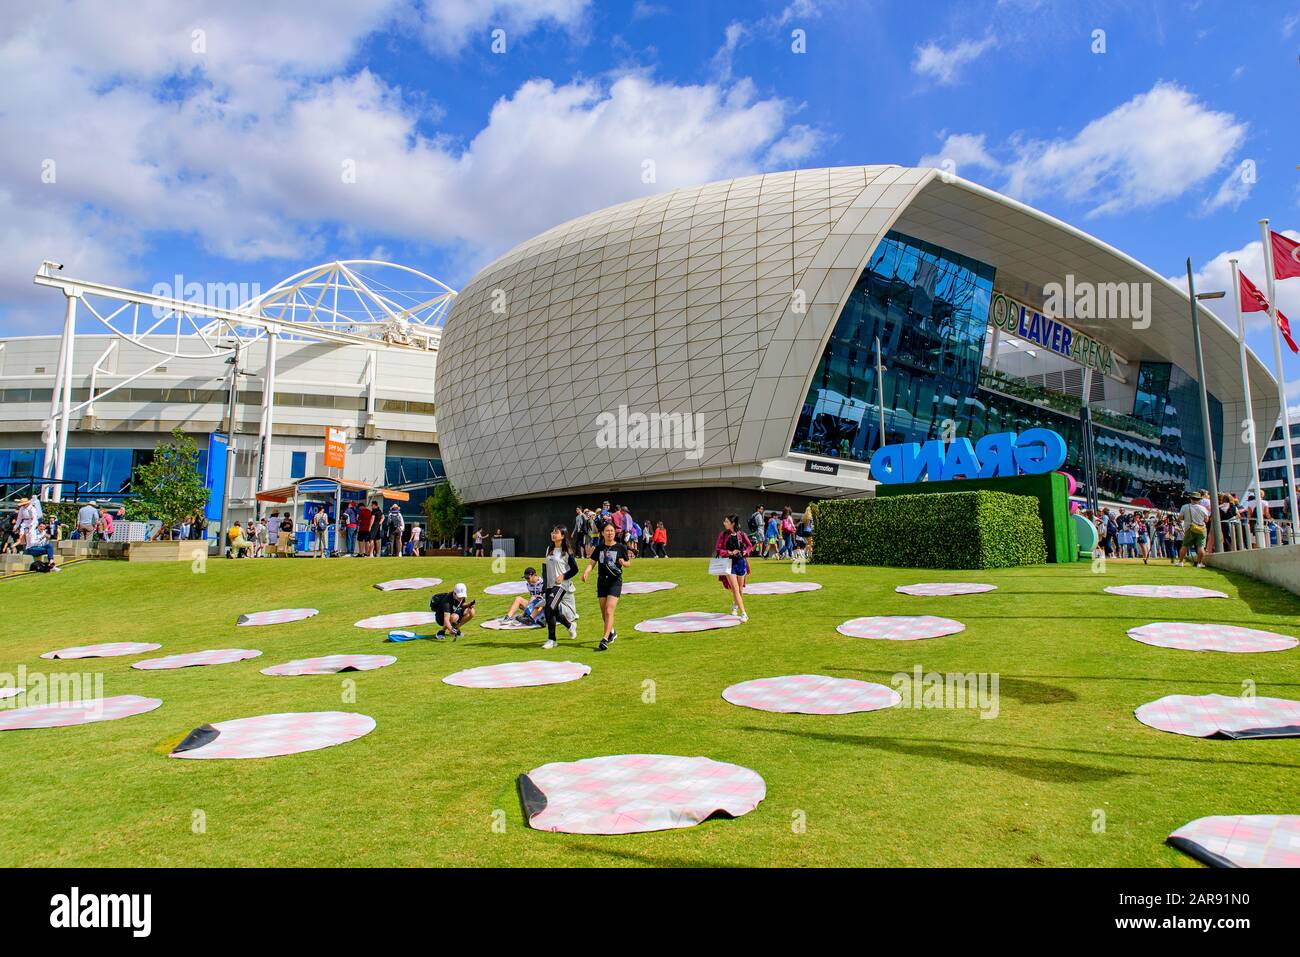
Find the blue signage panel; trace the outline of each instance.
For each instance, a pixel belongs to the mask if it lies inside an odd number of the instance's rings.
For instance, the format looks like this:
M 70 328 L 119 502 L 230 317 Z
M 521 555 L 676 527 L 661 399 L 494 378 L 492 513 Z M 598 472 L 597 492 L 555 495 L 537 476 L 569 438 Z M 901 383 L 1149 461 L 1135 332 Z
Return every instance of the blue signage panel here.
M 871 479 L 884 484 L 909 483 L 923 480 L 948 481 L 964 478 L 988 478 L 1053 472 L 1064 464 L 1067 450 L 1065 441 L 1057 432 L 1043 428 L 1031 428 L 1020 434 L 1002 433 L 986 435 L 973 444 L 966 438 L 958 438 L 948 443 L 935 439 L 922 444 L 907 443 L 884 446 L 875 452 L 870 463 Z
M 226 436 L 220 433 L 210 433 L 207 454 L 205 484 L 210 492 L 204 514 L 209 522 L 219 526 L 222 517 L 221 513 L 225 479 L 228 441 Z

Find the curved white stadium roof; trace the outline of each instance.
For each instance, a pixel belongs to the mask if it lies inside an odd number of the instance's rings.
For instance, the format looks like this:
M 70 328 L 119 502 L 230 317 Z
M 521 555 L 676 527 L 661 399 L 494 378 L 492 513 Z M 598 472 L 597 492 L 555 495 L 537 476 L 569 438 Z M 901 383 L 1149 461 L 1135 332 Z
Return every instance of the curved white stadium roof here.
M 436 391 L 440 439 L 450 478 L 470 502 L 620 485 L 721 484 L 760 473 L 762 463 L 787 456 L 806 390 L 842 307 L 877 243 L 891 228 L 996 266 L 999 288 L 1034 302 L 1050 282 L 1151 283 L 1151 325 L 1070 319 L 1069 324 L 1100 339 L 1135 364 L 1145 358 L 1162 359 L 1194 371 L 1187 296 L 1152 269 L 1059 220 L 965 180 L 932 169 L 865 166 L 754 175 L 637 199 L 572 220 L 518 246 L 479 272 L 457 297 L 443 331 Z M 1201 308 L 1208 387 L 1224 403 L 1224 487 L 1245 487 L 1249 470 L 1248 447 L 1234 440 L 1245 417 L 1235 337 L 1216 316 Z M 634 411 L 703 415 L 703 452 L 697 460 L 681 450 L 601 448 L 596 417 L 622 405 Z M 1257 428 L 1270 429 L 1278 414 L 1272 376 L 1254 356 L 1249 359 Z

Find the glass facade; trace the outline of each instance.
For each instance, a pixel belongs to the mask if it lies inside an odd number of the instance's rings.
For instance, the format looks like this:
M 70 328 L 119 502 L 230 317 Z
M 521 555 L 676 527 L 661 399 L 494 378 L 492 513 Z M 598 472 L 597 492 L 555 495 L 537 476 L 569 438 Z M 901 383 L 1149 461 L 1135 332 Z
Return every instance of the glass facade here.
M 814 375 L 797 426 L 792 451 L 865 461 L 879 442 L 879 409 L 875 367 L 875 338 L 880 338 L 884 381 L 886 442 L 919 441 L 939 435 L 945 420 L 959 420 L 976 396 L 994 276 L 993 267 L 891 231 L 879 244 L 850 295 Z
M 399 487 L 412 483 L 422 483 L 445 478 L 445 472 L 441 459 L 404 456 L 385 456 L 385 485 L 389 487 Z M 431 490 L 431 486 L 426 486 L 407 489 L 410 496 L 410 501 L 402 504 L 402 510 L 408 517 L 423 521 L 423 504 Z
M 136 468 L 152 460 L 154 449 L 70 447 L 65 458 L 63 478 L 81 483 L 80 494 L 108 496 L 130 493 L 131 478 Z M 43 473 L 45 448 L 31 449 L 0 449 L 0 476 L 37 477 Z M 197 470 L 200 475 L 206 474 L 207 448 L 200 446 Z
M 1061 433 L 1068 447 L 1065 469 L 1082 479 L 1082 420 L 1077 416 L 999 392 L 994 381 L 981 386 L 980 373 L 995 273 L 992 266 L 892 231 L 879 244 L 847 300 L 812 379 L 792 442 L 792 452 L 866 462 L 880 442 L 874 342 L 879 336 L 884 372 L 885 443 L 919 442 L 954 434 L 976 441 L 985 434 L 1045 427 Z M 1131 430 L 1106 429 L 1094 420 L 1098 497 L 1125 500 L 1146 498 L 1162 507 L 1173 505 L 1184 488 L 1206 485 L 1206 444 L 1201 424 L 1197 383 L 1180 368 L 1168 362 L 1143 362 L 1138 372 Z M 1212 439 L 1217 457 L 1222 447 L 1222 405 L 1211 395 Z M 946 421 L 956 429 L 945 433 Z M 1151 434 L 1150 440 L 1132 432 Z

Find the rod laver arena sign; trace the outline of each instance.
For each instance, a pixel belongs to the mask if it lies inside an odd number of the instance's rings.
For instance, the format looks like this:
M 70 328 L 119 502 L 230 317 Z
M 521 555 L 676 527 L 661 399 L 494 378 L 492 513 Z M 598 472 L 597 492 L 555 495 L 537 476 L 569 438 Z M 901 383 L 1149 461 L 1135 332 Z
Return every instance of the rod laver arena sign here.
M 907 443 L 883 446 L 875 452 L 870 463 L 870 478 L 882 484 L 910 483 L 927 479 L 931 481 L 947 481 L 962 478 L 1010 477 L 1019 474 L 1042 474 L 1058 470 L 1065 461 L 1067 449 L 1064 439 L 1056 432 L 1043 428 L 1031 428 L 1018 435 L 1014 433 L 987 434 L 973 444 L 966 438 L 957 438 L 948 443 L 936 438 L 923 444 Z
M 1018 338 L 1031 342 L 1102 374 L 1108 374 L 1115 363 L 1112 350 L 1094 339 L 999 292 L 994 292 L 990 301 L 990 324 Z

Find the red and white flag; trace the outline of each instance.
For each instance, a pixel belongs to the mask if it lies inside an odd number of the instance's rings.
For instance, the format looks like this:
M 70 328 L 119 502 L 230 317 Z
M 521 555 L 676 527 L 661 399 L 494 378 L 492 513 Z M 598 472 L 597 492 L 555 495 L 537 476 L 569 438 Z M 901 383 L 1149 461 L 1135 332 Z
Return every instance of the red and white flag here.
M 1243 271 L 1239 273 L 1241 308 L 1242 312 L 1268 311 L 1269 305 L 1265 296 L 1248 278 Z
M 1267 312 L 1269 308 L 1268 300 L 1260 290 L 1253 284 L 1243 272 L 1239 272 L 1241 309 L 1242 313 L 1261 311 Z M 1300 349 L 1292 336 L 1289 321 L 1285 315 L 1279 311 L 1277 315 L 1279 329 L 1288 346 L 1293 353 L 1300 353 Z M 1279 235 L 1274 233 L 1274 238 Z M 1295 274 L 1300 276 L 1300 271 Z
M 1300 277 L 1300 243 L 1274 231 L 1269 230 L 1274 264 L 1274 275 L 1277 280 Z
M 1279 310 L 1277 314 L 1279 329 L 1283 337 L 1290 349 L 1293 353 L 1300 353 L 1300 349 L 1292 336 L 1289 321 L 1285 315 Z

